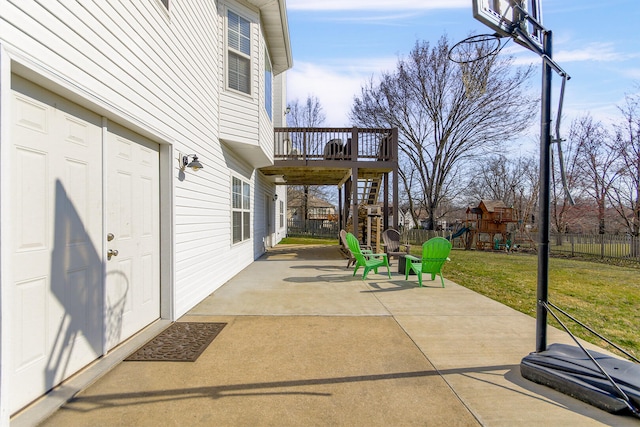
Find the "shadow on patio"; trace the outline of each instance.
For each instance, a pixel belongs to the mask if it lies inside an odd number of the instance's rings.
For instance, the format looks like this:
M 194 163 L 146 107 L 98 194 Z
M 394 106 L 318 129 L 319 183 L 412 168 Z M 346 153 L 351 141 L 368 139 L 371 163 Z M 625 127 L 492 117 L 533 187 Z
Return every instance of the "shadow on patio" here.
M 520 377 L 519 361 L 535 348 L 535 320 L 447 280 L 446 287 L 419 287 L 393 270 L 391 280 L 382 274 L 371 274 L 366 282 L 352 275 L 336 246 L 295 247 L 282 245 L 272 249 L 187 313 L 180 321 L 224 322 L 228 324 L 196 362 L 123 362 L 47 420 L 43 425 L 158 425 L 294 426 L 332 425 L 351 426 L 426 425 L 433 426 L 592 425 L 639 425 L 636 419 L 612 415 Z M 548 337 L 555 342 L 567 342 L 564 334 L 552 329 Z

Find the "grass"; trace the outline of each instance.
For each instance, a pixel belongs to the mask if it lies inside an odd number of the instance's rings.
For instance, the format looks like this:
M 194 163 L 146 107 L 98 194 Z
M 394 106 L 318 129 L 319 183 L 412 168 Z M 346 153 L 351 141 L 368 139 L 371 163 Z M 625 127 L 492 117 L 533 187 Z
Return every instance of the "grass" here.
M 640 268 L 619 266 L 568 258 L 552 257 L 549 261 L 549 301 L 631 353 L 636 357 L 640 356 Z M 521 312 L 536 317 L 537 267 L 537 256 L 532 254 L 483 251 L 467 251 L 454 249 L 450 255 L 451 261 L 445 267 L 444 273 L 445 277 L 461 285 Z M 569 320 L 559 316 L 575 335 L 599 346 L 614 351 L 608 344 Z M 279 244 L 338 244 L 337 239 L 297 238 L 285 238 Z M 413 246 L 411 252 L 420 257 L 421 246 Z M 549 325 L 561 327 L 550 315 Z
M 638 268 L 614 266 L 605 264 L 564 258 L 551 258 L 549 262 L 549 301 L 634 355 L 640 358 L 640 337 L 637 332 L 640 328 L 640 272 Z M 452 261 L 445 266 L 445 277 L 457 283 L 535 318 L 537 282 L 537 256 L 528 254 L 509 254 L 486 251 L 470 251 L 454 250 L 450 257 Z M 606 343 L 569 320 L 559 316 L 575 335 L 604 348 L 609 347 Z M 549 315 L 549 324 L 558 327 L 558 323 Z
M 281 240 L 278 244 L 292 244 L 307 245 L 314 244 L 335 245 L 339 244 L 338 240 L 337 238 L 333 239 L 316 238 L 300 237 L 288 237 Z

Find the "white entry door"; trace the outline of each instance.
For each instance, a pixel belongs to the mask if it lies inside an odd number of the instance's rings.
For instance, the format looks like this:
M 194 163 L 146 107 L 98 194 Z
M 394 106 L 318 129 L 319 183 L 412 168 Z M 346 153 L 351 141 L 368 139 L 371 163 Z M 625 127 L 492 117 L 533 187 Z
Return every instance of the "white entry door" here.
M 101 355 L 103 351 L 102 188 L 102 140 L 101 117 L 14 75 L 12 81 L 10 134 L 13 143 L 11 159 L 7 164 L 11 169 L 12 278 L 11 300 L 10 385 L 10 411 L 16 411 Z
M 106 200 L 107 218 L 106 230 L 108 238 L 107 247 L 106 315 L 107 349 L 113 347 L 160 317 L 159 261 L 159 146 L 143 137 L 115 124 L 109 124 L 107 135 L 107 196 Z
M 10 311 L 11 315 L 10 364 L 9 387 L 10 412 L 14 413 L 159 317 L 159 146 L 138 135 L 112 123 L 105 128 L 100 116 L 15 75 L 12 80 L 10 131 L 12 150 L 9 166 L 11 170 L 11 270 Z M 108 259 L 105 247 L 119 253 Z M 109 232 L 115 237 L 107 242 Z

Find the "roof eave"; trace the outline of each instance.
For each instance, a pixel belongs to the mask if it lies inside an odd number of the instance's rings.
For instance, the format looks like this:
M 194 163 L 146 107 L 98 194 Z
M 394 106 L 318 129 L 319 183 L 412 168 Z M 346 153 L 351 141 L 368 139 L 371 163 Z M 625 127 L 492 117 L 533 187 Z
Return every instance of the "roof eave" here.
M 293 67 L 293 63 L 286 7 L 286 0 L 249 0 L 250 3 L 259 9 L 266 42 L 268 46 L 272 64 L 272 69 L 275 76 Z

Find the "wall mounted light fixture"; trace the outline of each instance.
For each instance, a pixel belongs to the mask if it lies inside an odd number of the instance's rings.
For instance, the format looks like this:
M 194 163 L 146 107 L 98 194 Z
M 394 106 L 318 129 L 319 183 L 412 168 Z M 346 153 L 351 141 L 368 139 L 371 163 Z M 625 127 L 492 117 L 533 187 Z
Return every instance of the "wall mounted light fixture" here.
M 180 168 L 183 172 L 187 167 L 191 169 L 195 172 L 203 168 L 203 165 L 200 163 L 196 154 L 192 154 L 184 155 L 180 154 Z M 191 161 L 188 160 L 191 156 Z
M 273 201 L 277 201 L 278 199 L 278 195 L 276 194 L 274 194 L 273 199 Z

